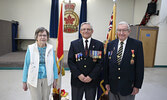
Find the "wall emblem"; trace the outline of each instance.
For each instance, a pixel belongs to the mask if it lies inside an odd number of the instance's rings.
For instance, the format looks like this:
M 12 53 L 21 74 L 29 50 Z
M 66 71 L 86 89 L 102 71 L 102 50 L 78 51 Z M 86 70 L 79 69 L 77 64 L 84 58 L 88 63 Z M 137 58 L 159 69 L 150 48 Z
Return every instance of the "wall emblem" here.
M 65 7 L 64 18 L 64 32 L 69 33 L 73 33 L 78 31 L 79 19 L 78 15 L 74 12 L 74 11 L 76 4 L 75 3 L 71 3 L 71 1 L 68 2 L 70 3 L 65 3 Z

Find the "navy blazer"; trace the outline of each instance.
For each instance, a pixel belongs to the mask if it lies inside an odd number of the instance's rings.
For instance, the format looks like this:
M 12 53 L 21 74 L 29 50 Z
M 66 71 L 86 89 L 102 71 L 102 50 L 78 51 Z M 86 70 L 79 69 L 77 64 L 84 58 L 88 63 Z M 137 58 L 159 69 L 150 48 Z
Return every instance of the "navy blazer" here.
M 122 60 L 120 65 L 117 64 L 117 52 L 118 44 L 119 40 L 117 39 L 108 43 L 107 50 L 105 58 L 105 84 L 109 84 L 110 86 L 111 92 L 115 94 L 119 92 L 120 92 L 120 94 L 124 96 L 128 95 L 132 93 L 133 87 L 140 88 L 141 88 L 143 82 L 144 72 L 144 63 L 143 48 L 142 43 L 141 41 L 130 38 L 128 38 L 127 41 L 123 56 Z M 134 56 L 131 55 L 133 55 L 132 53 L 134 50 Z
M 89 53 L 87 57 L 85 54 L 85 52 L 83 43 L 83 39 L 79 39 L 72 41 L 70 47 L 68 55 L 68 63 L 71 73 L 71 85 L 77 87 L 85 86 L 88 87 L 96 87 L 99 83 L 98 84 L 99 80 L 99 75 L 102 67 L 103 57 L 103 43 L 99 41 L 92 38 L 91 39 L 90 45 L 88 50 L 91 51 L 91 50 L 100 51 L 102 52 L 101 59 L 96 59 L 96 61 L 93 61 L 93 58 L 89 56 Z M 81 81 L 80 81 L 78 77 L 81 73 L 82 74 L 86 76 L 90 76 L 92 79 L 93 80 L 89 83 L 84 83 Z M 79 60 L 76 56 L 77 54 L 81 54 L 82 56 L 82 58 L 81 56 Z

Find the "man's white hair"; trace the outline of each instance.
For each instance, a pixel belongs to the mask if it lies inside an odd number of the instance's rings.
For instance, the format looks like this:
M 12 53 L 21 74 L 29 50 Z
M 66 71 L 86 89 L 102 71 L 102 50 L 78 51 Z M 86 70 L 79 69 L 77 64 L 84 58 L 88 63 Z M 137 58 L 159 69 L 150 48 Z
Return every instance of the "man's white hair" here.
M 83 22 L 82 24 L 81 22 L 81 27 L 86 24 L 90 25 L 91 27 L 91 29 L 93 29 L 92 25 L 88 22 Z
M 129 31 L 130 29 L 130 27 L 128 23 L 124 21 L 121 21 L 121 23 L 120 21 L 118 25 L 124 25 L 122 24 L 127 25 Z

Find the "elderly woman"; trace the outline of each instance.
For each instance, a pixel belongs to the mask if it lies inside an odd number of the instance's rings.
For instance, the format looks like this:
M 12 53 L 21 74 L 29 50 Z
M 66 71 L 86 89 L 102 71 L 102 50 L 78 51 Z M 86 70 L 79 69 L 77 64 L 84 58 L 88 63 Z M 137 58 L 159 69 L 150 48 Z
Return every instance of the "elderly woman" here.
M 23 71 L 23 87 L 24 91 L 27 91 L 28 87 L 29 88 L 32 100 L 49 100 L 49 97 L 51 89 L 51 85 L 53 84 L 53 88 L 57 87 L 56 86 L 56 80 L 58 77 L 58 73 L 55 58 L 55 54 L 52 45 L 47 43 L 47 42 L 49 38 L 49 33 L 44 27 L 40 27 L 35 31 L 35 35 L 36 43 L 29 45 L 25 56 L 25 59 Z

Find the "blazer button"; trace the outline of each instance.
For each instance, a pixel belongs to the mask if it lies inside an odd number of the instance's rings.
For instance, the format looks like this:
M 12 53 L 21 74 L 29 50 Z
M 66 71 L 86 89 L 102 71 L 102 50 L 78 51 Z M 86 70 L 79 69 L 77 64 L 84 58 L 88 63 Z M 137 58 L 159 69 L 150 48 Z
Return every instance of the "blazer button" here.
M 120 77 L 117 78 L 120 79 Z
M 117 69 L 120 71 L 120 68 Z
M 84 65 L 84 69 L 85 68 L 88 66 Z

